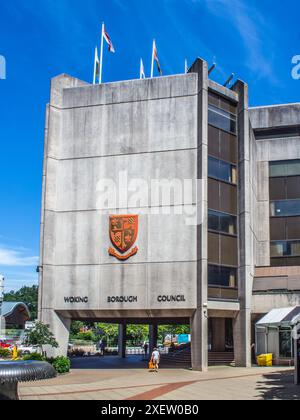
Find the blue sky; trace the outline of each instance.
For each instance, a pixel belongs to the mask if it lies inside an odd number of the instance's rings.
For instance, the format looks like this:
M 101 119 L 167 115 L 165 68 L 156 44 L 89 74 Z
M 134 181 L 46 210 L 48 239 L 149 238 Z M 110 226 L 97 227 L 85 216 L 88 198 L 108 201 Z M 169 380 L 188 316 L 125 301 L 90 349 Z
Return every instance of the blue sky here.
M 14 289 L 37 282 L 35 270 L 39 253 L 39 233 L 44 120 L 45 106 L 48 100 L 50 78 L 61 73 L 67 73 L 87 81 L 92 80 L 94 49 L 99 40 L 100 24 L 104 20 L 115 47 L 116 55 L 109 55 L 105 50 L 103 82 L 137 78 L 139 73 L 139 61 L 141 56 L 149 74 L 152 38 L 156 37 L 159 57 L 165 75 L 183 72 L 185 57 L 190 65 L 198 55 L 211 62 L 216 61 L 218 66 L 211 78 L 223 83 L 231 71 L 250 84 L 250 105 L 285 103 L 300 101 L 300 80 L 293 80 L 291 76 L 291 58 L 300 53 L 299 4 L 298 0 L 290 0 L 284 4 L 279 0 L 81 0 L 2 0 L 0 6 L 0 55 L 5 57 L 7 65 L 7 80 L 0 80 L 0 122 L 1 164 L 0 190 L 3 201 L 0 210 L 0 272 L 6 276 L 6 289 Z

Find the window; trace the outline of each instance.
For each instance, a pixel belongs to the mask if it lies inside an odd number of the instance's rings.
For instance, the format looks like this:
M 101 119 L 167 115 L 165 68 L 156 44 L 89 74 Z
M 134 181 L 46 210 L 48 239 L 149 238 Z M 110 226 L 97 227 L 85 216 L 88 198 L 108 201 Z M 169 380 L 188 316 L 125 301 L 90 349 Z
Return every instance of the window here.
M 208 124 L 209 124 L 215 127 L 234 134 L 236 133 L 237 126 L 236 117 L 235 115 L 228 112 L 220 109 L 212 105 L 208 105 Z
M 287 161 L 280 161 L 270 162 L 269 169 L 270 167 L 270 177 L 278 177 L 291 176 L 300 175 L 300 160 L 291 160 Z
M 208 265 L 208 284 L 212 286 L 216 286 L 227 287 L 235 288 L 236 287 L 236 283 L 237 271 L 235 268 L 227 267 L 212 265 Z
M 237 195 L 236 186 L 227 183 L 221 182 L 211 178 L 208 178 L 208 208 L 218 211 L 235 215 L 237 212 Z
M 213 210 L 209 210 L 208 213 L 208 229 L 211 230 L 229 234 L 234 235 L 238 234 L 237 233 L 237 218 L 234 216 L 224 213 L 218 212 Z
M 300 215 L 300 200 L 282 200 L 278 201 L 275 201 L 270 203 L 271 216 L 274 217 L 295 216 Z
M 210 91 L 208 94 L 208 100 L 209 104 L 213 105 L 216 107 L 232 113 L 236 113 L 236 109 L 237 109 L 236 103 L 235 103 L 228 99 L 224 98 L 224 97 Z
M 292 356 L 292 343 L 291 330 L 289 329 L 280 328 L 279 333 L 279 351 L 280 357 L 289 358 L 293 357 Z
M 228 182 L 236 184 L 237 182 L 237 170 L 235 166 L 231 164 L 221 160 L 219 160 L 209 156 L 208 161 L 208 176 L 214 178 L 222 180 Z
M 293 256 L 300 256 L 300 240 L 296 240 L 298 241 L 272 241 L 271 244 L 271 257 Z
M 287 199 L 289 200 L 296 199 L 300 198 L 300 176 L 291 176 L 287 177 L 270 178 L 270 201 L 277 200 L 283 200 Z
M 238 142 L 236 136 L 227 132 L 220 130 L 210 125 L 208 127 L 208 154 L 218 159 L 219 159 L 236 164 L 238 159 L 238 146 L 237 148 Z

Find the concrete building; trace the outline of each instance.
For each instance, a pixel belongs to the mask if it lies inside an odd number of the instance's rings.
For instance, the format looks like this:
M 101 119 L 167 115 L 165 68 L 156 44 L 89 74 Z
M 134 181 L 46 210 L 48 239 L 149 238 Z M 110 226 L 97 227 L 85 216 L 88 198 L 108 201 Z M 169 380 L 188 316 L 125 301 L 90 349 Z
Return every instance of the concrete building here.
M 251 366 L 251 323 L 274 307 L 297 305 L 300 282 L 300 253 L 297 259 L 297 205 L 298 172 L 300 119 L 300 104 L 248 109 L 248 85 L 239 80 L 229 89 L 209 80 L 206 62 L 198 58 L 187 74 L 143 80 L 126 81 L 92 86 L 65 74 L 53 79 L 46 119 L 41 232 L 39 318 L 50 325 L 61 346 L 54 353 L 66 354 L 71 319 L 120 323 L 120 354 L 124 355 L 126 323 L 146 323 L 151 326 L 150 346 L 155 346 L 158 323 L 191 323 L 191 361 L 193 369 L 204 370 L 208 367 L 208 352 L 234 351 L 236 366 Z M 169 202 L 165 203 L 160 194 L 153 194 L 153 180 L 173 182 Z M 198 187 L 188 189 L 190 195 L 179 194 L 177 187 L 185 184 L 185 180 L 198 181 Z M 108 185 L 119 187 L 109 195 L 103 186 L 103 180 Z M 296 226 L 291 238 L 281 226 Z M 123 192 L 130 189 L 130 200 L 124 200 Z M 285 186 L 277 193 L 276 181 Z M 142 185 L 144 193 L 134 200 Z M 295 200 L 289 211 L 289 199 Z M 145 195 L 145 186 L 151 186 Z

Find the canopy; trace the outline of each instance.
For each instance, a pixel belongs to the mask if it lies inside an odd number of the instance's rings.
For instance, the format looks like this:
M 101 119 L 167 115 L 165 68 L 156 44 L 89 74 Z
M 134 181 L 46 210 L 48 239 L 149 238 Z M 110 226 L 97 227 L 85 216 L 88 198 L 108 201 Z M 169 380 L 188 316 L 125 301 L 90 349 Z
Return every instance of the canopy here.
M 300 319 L 300 306 L 296 306 L 292 307 L 275 309 L 272 310 L 259 321 L 256 324 L 256 326 L 260 327 L 267 326 L 292 326 L 296 324 Z

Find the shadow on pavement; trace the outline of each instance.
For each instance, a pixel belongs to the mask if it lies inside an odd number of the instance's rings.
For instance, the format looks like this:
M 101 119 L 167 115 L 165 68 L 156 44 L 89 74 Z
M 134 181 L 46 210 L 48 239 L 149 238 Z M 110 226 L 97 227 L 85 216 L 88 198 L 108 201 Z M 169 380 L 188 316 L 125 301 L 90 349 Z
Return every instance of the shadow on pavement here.
M 300 400 L 300 386 L 294 385 L 294 381 L 293 372 L 281 371 L 283 372 L 277 372 L 265 374 L 263 375 L 263 379 L 257 383 L 257 389 L 259 393 L 258 397 L 267 400 Z
M 144 360 L 141 355 L 131 355 L 133 356 L 128 356 L 124 359 L 118 356 L 104 356 L 98 357 L 94 356 L 88 357 L 79 357 L 71 359 L 71 369 L 82 369 L 91 370 L 96 369 L 100 370 L 109 369 L 147 369 L 148 365 L 148 360 Z

